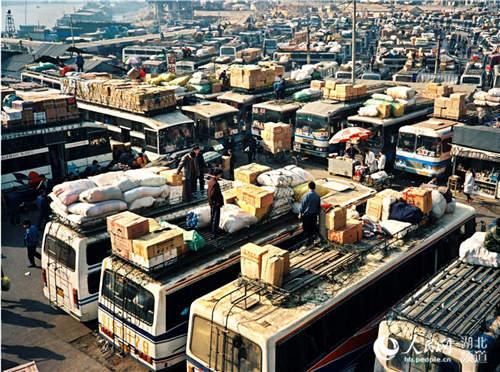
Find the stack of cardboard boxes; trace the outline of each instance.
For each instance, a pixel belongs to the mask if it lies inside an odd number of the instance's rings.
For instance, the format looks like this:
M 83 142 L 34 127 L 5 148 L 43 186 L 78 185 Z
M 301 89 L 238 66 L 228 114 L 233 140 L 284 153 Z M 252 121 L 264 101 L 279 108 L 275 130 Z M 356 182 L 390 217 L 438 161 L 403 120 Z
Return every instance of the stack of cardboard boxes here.
M 452 93 L 449 98 L 443 97 L 439 97 L 435 99 L 434 104 L 434 116 L 442 118 L 446 118 L 450 119 L 457 120 L 465 116 L 466 112 L 466 93 Z
M 270 171 L 271 167 L 255 163 L 250 164 L 246 165 L 236 168 L 234 172 L 234 177 L 235 181 L 239 181 L 244 183 L 257 184 L 257 177 L 262 173 Z
M 262 50 L 258 48 L 246 48 L 236 53 L 236 58 L 238 58 L 242 59 L 246 63 L 252 63 L 260 59 L 262 52 Z
M 2 116 L 2 125 L 8 128 L 25 125 L 27 126 L 32 125 L 49 124 L 59 122 L 65 122 L 75 120 L 79 118 L 79 112 L 77 107 L 75 98 L 68 95 L 49 93 L 45 92 L 43 95 L 38 92 L 19 92 L 17 95 L 24 100 L 17 100 L 12 102 L 12 107 L 3 107 Z
M 261 133 L 262 138 L 263 142 L 262 142 L 264 149 L 274 154 L 284 151 L 291 150 L 292 144 L 292 129 L 290 124 L 280 123 L 273 123 L 269 122 L 264 124 L 264 129 Z
M 263 67 L 255 65 L 245 66 L 232 68 L 230 74 L 230 85 L 232 88 L 255 89 L 263 88 L 272 86 L 277 75 L 275 68 Z
M 324 80 L 312 80 L 310 86 L 311 89 L 321 90 L 325 87 L 325 83 L 326 84 Z
M 241 247 L 241 273 L 243 277 L 253 280 L 259 281 L 278 287 L 282 286 L 284 277 L 290 272 L 290 259 L 289 252 L 281 249 L 272 245 L 260 246 L 252 243 L 248 243 Z
M 107 228 L 110 235 L 113 253 L 145 269 L 151 269 L 159 265 L 173 263 L 176 259 L 187 251 L 183 236 L 183 230 L 179 229 L 162 229 L 153 221 L 130 212 L 126 211 L 107 218 Z
M 272 205 L 274 196 L 273 192 L 252 184 L 247 184 L 247 185 L 236 188 L 236 197 L 238 206 L 243 210 L 260 220 L 268 214 Z
M 166 184 L 170 186 L 169 201 L 170 204 L 174 204 L 182 201 L 183 189 L 183 174 L 177 174 L 177 169 L 167 169 L 159 172 L 159 175 L 165 178 Z
M 375 196 L 367 200 L 366 213 L 369 217 L 375 221 L 385 220 L 388 219 L 392 202 L 396 201 L 402 197 L 402 195 L 400 192 L 390 189 L 385 189 L 376 194 Z M 389 198 L 388 202 L 384 202 L 385 198 Z
M 334 80 L 326 80 L 325 85 L 323 89 L 323 97 L 326 99 L 337 100 L 344 101 L 360 97 L 367 96 L 367 89 L 366 85 L 362 84 L 358 84 L 353 86 L 352 84 L 339 84 Z
M 425 214 L 429 214 L 432 209 L 432 192 L 430 189 L 426 189 L 413 187 L 409 187 L 402 192 L 402 197 L 408 204 L 413 205 L 417 207 Z
M 362 239 L 362 222 L 354 219 L 347 219 L 347 213 L 346 208 L 336 207 L 329 211 L 326 215 L 326 226 L 328 238 L 331 241 L 340 244 L 353 244 Z
M 87 79 L 81 77 L 62 79 L 61 90 L 62 92 L 75 95 L 79 99 L 85 101 L 132 112 L 145 113 L 161 110 L 176 106 L 175 87 L 161 86 L 154 86 L 129 80 L 121 79 L 107 79 L 103 78 Z
M 452 87 L 445 84 L 435 83 L 429 83 L 426 87 L 422 94 L 423 98 L 435 99 L 439 97 L 446 97 L 451 96 L 449 95 L 453 93 L 453 89 Z

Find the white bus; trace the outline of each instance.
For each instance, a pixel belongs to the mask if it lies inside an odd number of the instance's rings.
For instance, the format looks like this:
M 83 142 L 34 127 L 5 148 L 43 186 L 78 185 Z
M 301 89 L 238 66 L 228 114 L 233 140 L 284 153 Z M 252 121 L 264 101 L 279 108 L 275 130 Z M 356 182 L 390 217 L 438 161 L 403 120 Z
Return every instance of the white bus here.
M 399 131 L 394 168 L 403 171 L 417 174 L 429 177 L 435 177 L 444 174 L 451 163 L 451 145 L 453 133 L 453 128 L 458 122 L 449 120 L 433 118 L 413 125 L 400 127 Z
M 188 360 L 187 371 L 291 371 L 320 370 L 331 371 L 352 370 L 364 361 L 362 354 L 368 350 L 372 341 L 376 338 L 377 322 L 390 306 L 458 255 L 459 243 L 475 229 L 474 209 L 458 203 L 455 213 L 446 215 L 433 225 L 415 230 L 402 239 L 396 238 L 383 242 L 364 241 L 351 247 L 343 246 L 341 250 L 327 245 L 303 248 L 291 255 L 291 269 L 280 288 L 269 288 L 258 282 L 238 279 L 198 299 L 191 305 L 186 353 Z M 366 371 L 374 365 L 371 359 L 370 367 L 364 366 L 357 370 Z
M 457 259 L 416 291 L 395 306 L 380 324 L 377 341 L 374 346 L 376 358 L 374 370 L 378 372 L 385 371 L 460 371 L 465 372 L 496 371 L 500 370 L 500 316 L 498 310 L 500 303 L 500 268 L 473 265 Z M 399 348 L 394 352 L 395 346 Z
M 179 259 L 175 266 L 162 272 L 158 275 L 145 273 L 137 269 L 126 261 L 112 256 L 104 260 L 98 308 L 99 333 L 114 345 L 138 360 L 148 368 L 154 370 L 160 370 L 177 364 L 185 360 L 185 348 L 188 325 L 189 309 L 192 301 L 210 291 L 236 278 L 239 271 L 239 247 L 250 240 L 263 244 L 283 244 L 301 236 L 301 230 L 297 218 L 290 213 L 274 220 L 264 221 L 259 224 L 232 234 L 209 240 L 203 250 Z
M 106 229 L 106 223 L 103 219 L 99 224 L 77 228 L 69 226 L 67 222 L 52 220 L 47 223 L 42 241 L 41 263 L 42 267 L 43 291 L 50 304 L 61 309 L 78 320 L 83 322 L 97 319 L 97 304 L 102 263 L 103 259 L 111 255 L 111 244 L 109 235 Z M 191 203 L 175 204 L 139 212 L 139 214 L 146 216 L 159 216 L 164 220 L 182 220 L 193 206 L 206 201 L 205 197 L 195 198 Z
M 166 48 L 159 46 L 141 46 L 138 45 L 134 46 L 130 46 L 122 48 L 122 62 L 127 64 L 128 59 L 132 57 L 136 58 L 142 61 L 152 59 L 161 59 L 166 60 L 168 52 Z

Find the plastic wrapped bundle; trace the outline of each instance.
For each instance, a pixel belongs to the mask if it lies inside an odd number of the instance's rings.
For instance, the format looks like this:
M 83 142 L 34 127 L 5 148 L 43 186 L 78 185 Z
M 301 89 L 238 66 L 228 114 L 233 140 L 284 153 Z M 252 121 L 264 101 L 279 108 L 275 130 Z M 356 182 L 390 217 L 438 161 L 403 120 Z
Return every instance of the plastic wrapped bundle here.
M 68 208 L 68 213 L 75 214 L 86 217 L 98 217 L 105 216 L 109 214 L 119 212 L 127 209 L 127 204 L 120 200 L 110 200 L 97 203 L 84 203 L 80 202 L 72 204 Z
M 229 204 L 221 207 L 221 215 L 219 227 L 229 233 L 233 233 L 245 228 L 247 228 L 257 223 L 258 219 L 250 214 L 244 211 L 236 205 Z
M 109 200 L 119 200 L 123 199 L 123 193 L 118 187 L 114 186 L 105 186 L 103 187 L 97 187 L 83 191 L 79 196 L 79 200 L 82 202 L 94 203 Z
M 205 206 L 199 207 L 189 212 L 186 217 L 186 226 L 189 228 L 202 228 L 206 227 L 210 225 L 211 215 L 210 206 Z

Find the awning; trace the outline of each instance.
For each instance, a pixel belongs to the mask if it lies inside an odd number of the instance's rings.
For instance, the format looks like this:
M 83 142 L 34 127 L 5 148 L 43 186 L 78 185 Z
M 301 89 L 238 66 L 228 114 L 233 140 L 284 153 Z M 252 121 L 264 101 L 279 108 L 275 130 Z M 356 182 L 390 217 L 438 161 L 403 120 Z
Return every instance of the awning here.
M 471 158 L 481 160 L 497 162 L 500 162 L 500 153 L 495 152 L 491 152 L 483 150 L 466 147 L 453 144 L 451 152 L 452 156 L 457 156 Z

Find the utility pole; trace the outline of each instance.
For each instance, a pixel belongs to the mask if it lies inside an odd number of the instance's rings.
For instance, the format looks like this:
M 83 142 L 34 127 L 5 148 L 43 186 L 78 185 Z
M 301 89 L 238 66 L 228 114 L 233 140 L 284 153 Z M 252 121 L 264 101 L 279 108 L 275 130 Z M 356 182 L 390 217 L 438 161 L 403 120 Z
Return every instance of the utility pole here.
M 307 34 L 306 35 L 306 42 L 307 58 L 306 60 L 308 65 L 311 64 L 310 46 L 310 29 L 309 20 L 307 26 L 306 30 Z
M 434 82 L 437 82 L 437 76 L 440 63 L 440 57 L 441 39 L 441 35 L 439 35 L 437 42 L 437 48 L 435 60 L 434 77 Z
M 352 75 L 352 85 L 355 85 L 355 81 L 356 79 L 355 75 L 356 55 L 356 0 L 353 0 L 353 4 L 352 25 Z
M 71 34 L 72 42 L 72 46 L 75 47 L 75 42 L 74 38 L 73 25 L 72 16 L 70 13 L 70 22 Z

